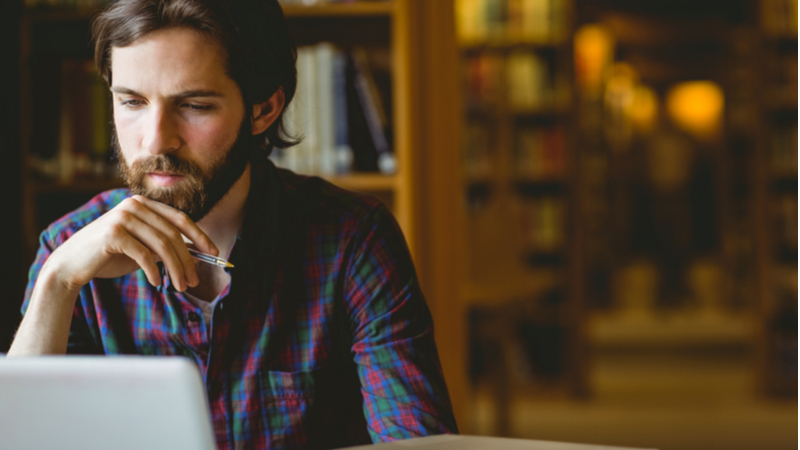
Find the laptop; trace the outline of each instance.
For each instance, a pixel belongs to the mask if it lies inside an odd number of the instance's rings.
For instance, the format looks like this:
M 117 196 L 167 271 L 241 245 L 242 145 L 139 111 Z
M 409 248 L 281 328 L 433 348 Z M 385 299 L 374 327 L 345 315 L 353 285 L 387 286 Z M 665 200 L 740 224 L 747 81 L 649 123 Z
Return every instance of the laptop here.
M 209 408 L 201 375 L 195 363 L 184 357 L 98 356 L 45 356 L 47 357 L 0 358 L 0 446 L 7 449 L 120 450 L 137 450 L 184 449 L 215 450 L 216 446 L 210 422 Z
M 466 450 L 645 450 L 626 447 L 618 447 L 595 445 L 566 443 L 545 441 L 475 436 L 453 435 L 440 435 L 434 436 L 402 440 L 374 445 L 351 447 L 339 450 L 400 450 L 405 449 Z

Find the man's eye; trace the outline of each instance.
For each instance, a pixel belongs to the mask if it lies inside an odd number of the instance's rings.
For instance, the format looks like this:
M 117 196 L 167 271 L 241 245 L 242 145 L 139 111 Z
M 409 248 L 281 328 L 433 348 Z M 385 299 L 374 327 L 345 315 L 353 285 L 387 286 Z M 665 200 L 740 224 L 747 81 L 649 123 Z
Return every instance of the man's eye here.
M 137 107 L 141 105 L 142 104 L 141 100 L 133 99 L 129 99 L 125 100 L 123 100 L 119 103 L 123 106 L 130 107 Z
M 189 103 L 182 105 L 192 111 L 207 111 L 212 109 L 212 105 L 208 105 L 194 104 Z

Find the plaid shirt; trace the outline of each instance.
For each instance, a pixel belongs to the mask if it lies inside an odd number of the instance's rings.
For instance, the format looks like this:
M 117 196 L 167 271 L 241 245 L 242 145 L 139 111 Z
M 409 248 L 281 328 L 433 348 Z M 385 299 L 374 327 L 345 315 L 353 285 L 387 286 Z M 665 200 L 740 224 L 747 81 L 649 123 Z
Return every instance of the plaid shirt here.
M 424 300 L 402 233 L 387 208 L 372 198 L 344 191 L 318 178 L 300 176 L 275 167 L 269 161 L 253 164 L 253 178 L 243 226 L 231 254 L 231 281 L 214 308 L 211 323 L 206 323 L 201 310 L 174 289 L 162 266 L 162 287 L 150 286 L 142 270 L 114 279 L 94 279 L 81 290 L 74 312 L 68 347 L 68 353 L 182 355 L 196 361 L 204 377 L 217 442 L 220 449 L 329 448 L 435 434 L 457 432 L 433 337 L 432 318 Z M 22 312 L 26 310 L 38 273 L 49 254 L 69 237 L 132 194 L 122 189 L 102 193 L 80 208 L 59 220 L 42 233 L 40 250 L 31 269 Z

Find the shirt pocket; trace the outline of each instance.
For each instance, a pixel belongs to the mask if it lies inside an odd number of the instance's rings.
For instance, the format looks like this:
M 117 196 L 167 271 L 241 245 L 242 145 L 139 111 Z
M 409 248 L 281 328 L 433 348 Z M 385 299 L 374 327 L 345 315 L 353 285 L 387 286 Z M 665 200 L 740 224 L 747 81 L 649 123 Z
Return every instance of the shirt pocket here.
M 320 368 L 309 371 L 293 372 L 263 371 L 259 372 L 259 378 L 262 413 L 262 422 L 270 448 L 308 448 L 309 433 L 313 433 L 315 426 L 314 422 L 320 422 L 323 418 L 319 417 L 321 412 L 320 397 L 322 397 L 324 369 Z

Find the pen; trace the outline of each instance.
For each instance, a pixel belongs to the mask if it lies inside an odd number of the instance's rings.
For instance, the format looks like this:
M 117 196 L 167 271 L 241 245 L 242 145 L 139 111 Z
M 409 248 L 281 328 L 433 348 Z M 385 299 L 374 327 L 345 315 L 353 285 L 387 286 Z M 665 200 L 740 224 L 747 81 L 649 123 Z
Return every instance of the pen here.
M 196 258 L 200 261 L 215 265 L 225 268 L 232 268 L 235 266 L 224 259 L 192 249 L 193 248 L 188 248 L 189 252 Z

